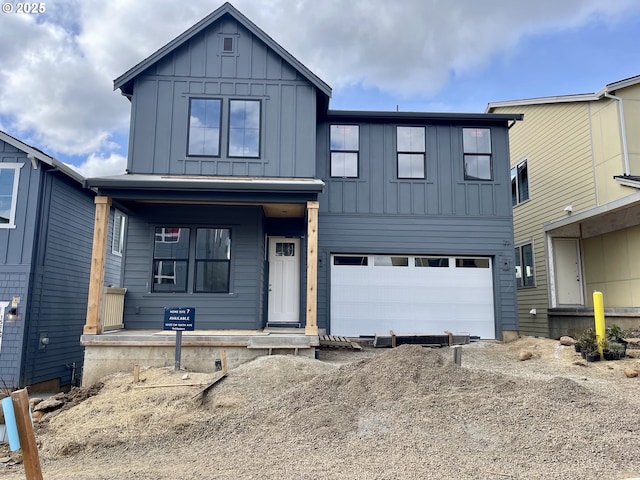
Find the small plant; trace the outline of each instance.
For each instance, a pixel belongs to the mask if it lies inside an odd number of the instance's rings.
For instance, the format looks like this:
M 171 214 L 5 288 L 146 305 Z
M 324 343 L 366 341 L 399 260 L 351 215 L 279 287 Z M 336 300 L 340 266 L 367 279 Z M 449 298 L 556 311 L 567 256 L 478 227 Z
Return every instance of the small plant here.
M 624 341 L 624 334 L 622 329 L 618 325 L 614 324 L 606 328 L 606 337 L 608 341 L 620 343 Z
M 595 329 L 591 328 L 582 332 L 577 338 L 577 342 L 580 346 L 581 352 L 589 353 L 597 350 L 598 346 L 596 336 Z

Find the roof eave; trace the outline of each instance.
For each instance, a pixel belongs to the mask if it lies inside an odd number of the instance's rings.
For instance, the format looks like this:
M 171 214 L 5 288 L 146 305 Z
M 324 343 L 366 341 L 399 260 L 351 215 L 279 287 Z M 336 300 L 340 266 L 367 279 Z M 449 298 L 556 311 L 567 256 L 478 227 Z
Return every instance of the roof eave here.
M 518 121 L 524 118 L 523 114 L 515 113 L 506 113 L 502 114 L 488 113 L 462 113 L 440 112 L 405 112 L 383 111 L 359 111 L 337 110 L 329 110 L 326 115 L 327 119 L 348 118 L 358 119 L 357 118 L 376 120 L 387 120 L 391 119 L 400 120 L 418 120 L 455 121 L 486 121 L 490 122 L 501 121 Z

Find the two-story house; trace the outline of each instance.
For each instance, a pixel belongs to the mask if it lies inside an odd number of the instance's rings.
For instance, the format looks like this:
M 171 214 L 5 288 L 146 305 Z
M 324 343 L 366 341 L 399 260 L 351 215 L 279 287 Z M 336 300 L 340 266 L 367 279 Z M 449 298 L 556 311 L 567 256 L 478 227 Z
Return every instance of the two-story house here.
M 85 320 L 93 237 L 94 192 L 83 187 L 84 178 L 62 162 L 4 132 L 0 132 L 0 380 L 3 386 L 10 388 L 29 386 L 32 391 L 40 390 L 55 391 L 75 385 L 80 381 L 84 355 L 80 340 Z M 114 210 L 106 213 L 109 251 L 105 256 L 105 284 L 118 286 L 122 255 L 124 223 L 119 213 Z
M 94 261 L 83 342 L 87 350 L 84 382 L 91 382 L 110 370 L 127 369 L 134 363 L 171 365 L 174 335 L 163 328 L 164 307 L 194 307 L 196 332 L 185 334 L 184 362 L 195 368 L 211 368 L 222 347 L 231 365 L 289 344 L 311 356 L 322 332 L 351 337 L 396 332 L 426 333 L 463 332 L 483 338 L 499 338 L 517 331 L 513 254 L 512 210 L 509 201 L 508 126 L 522 117 L 518 114 L 474 114 L 329 111 L 330 87 L 227 2 L 220 8 L 114 81 L 116 86 L 131 102 L 130 148 L 126 175 L 89 179 L 87 183 L 98 192 L 95 225 Z M 104 283 L 101 266 L 107 240 L 106 212 L 114 204 L 128 215 L 122 286 L 126 288 L 123 331 L 102 336 L 101 294 Z
M 608 84 L 596 93 L 489 103 L 487 111 L 500 113 L 523 112 L 526 118 L 510 130 L 512 197 L 515 227 L 515 247 L 520 329 L 522 333 L 557 338 L 593 326 L 593 291 L 602 291 L 607 321 L 627 328 L 637 326 L 640 315 L 640 153 L 640 138 L 636 133 L 640 128 L 640 76 Z

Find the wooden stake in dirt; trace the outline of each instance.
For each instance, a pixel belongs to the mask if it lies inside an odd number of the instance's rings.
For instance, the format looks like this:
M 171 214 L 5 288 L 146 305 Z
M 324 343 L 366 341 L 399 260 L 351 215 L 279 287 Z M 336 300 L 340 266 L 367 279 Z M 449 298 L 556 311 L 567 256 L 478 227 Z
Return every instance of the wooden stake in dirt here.
M 135 383 L 139 383 L 140 379 L 140 366 L 139 364 L 135 364 L 134 366 L 133 381 Z
M 220 352 L 221 360 L 221 366 L 222 374 L 225 375 L 227 374 L 227 369 L 226 354 L 225 350 L 221 350 Z
M 227 377 L 227 369 L 226 354 L 225 350 L 220 350 L 221 362 L 221 375 L 214 380 L 198 393 L 192 397 L 192 401 L 202 403 L 207 392 L 216 384 L 222 380 Z
M 43 480 L 38 451 L 35 436 L 31 419 L 29 412 L 29 400 L 26 388 L 11 393 L 11 397 L 16 419 L 17 426 L 21 449 L 23 454 L 23 461 L 27 480 Z

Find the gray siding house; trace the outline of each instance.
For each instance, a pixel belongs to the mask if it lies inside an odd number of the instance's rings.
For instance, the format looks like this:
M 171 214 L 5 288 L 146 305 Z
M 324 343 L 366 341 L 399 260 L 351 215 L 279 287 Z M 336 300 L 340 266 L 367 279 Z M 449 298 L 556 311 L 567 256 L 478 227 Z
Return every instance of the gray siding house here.
M 80 339 L 85 321 L 93 236 L 94 192 L 83 188 L 83 177 L 59 161 L 5 133 L 0 131 L 0 382 L 9 387 L 30 386 L 31 390 L 43 389 L 54 390 L 79 383 L 84 357 Z M 119 280 L 121 256 L 109 253 L 105 280 L 115 286 Z
M 89 382 L 108 370 L 125 369 L 135 362 L 171 364 L 171 339 L 163 330 L 164 307 L 180 306 L 196 308 L 195 333 L 187 346 L 207 352 L 191 362 L 211 362 L 219 347 L 243 346 L 249 349 L 279 348 L 284 334 L 303 336 L 297 346 L 313 353 L 320 332 L 351 337 L 396 331 L 421 333 L 464 332 L 484 338 L 503 338 L 503 333 L 517 331 L 507 128 L 521 115 L 330 111 L 331 88 L 227 2 L 220 8 L 115 80 L 114 87 L 131 100 L 130 148 L 126 175 L 88 179 L 86 184 L 97 191 L 94 262 L 83 343 L 95 368 L 84 375 Z M 100 264 L 108 237 L 101 225 L 109 205 L 117 203 L 128 219 L 122 286 L 126 288 L 122 331 L 102 336 L 101 293 L 105 283 Z M 235 352 L 230 362 L 240 361 L 243 354 Z

